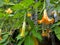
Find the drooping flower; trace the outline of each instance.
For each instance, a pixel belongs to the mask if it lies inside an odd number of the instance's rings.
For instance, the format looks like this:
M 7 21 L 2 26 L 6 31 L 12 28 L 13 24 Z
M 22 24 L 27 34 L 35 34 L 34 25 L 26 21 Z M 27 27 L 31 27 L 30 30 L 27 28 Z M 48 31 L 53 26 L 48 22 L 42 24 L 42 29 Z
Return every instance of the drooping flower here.
M 24 20 L 22 27 L 20 36 L 23 37 L 25 36 L 25 30 L 26 22 Z
M 6 13 L 11 14 L 13 11 L 12 12 L 11 8 L 7 8 L 9 9 L 5 10 Z
M 43 37 L 47 37 L 50 38 L 50 34 L 52 31 L 48 28 L 44 31 L 43 29 L 42 31 L 42 35 Z
M 47 32 L 43 30 L 42 32 L 42 36 L 45 37 L 49 36 L 48 35 L 48 33 Z
M 51 20 L 47 15 L 46 9 L 45 8 L 42 19 L 37 21 L 39 22 L 37 23 L 42 24 L 40 23 L 48 24 L 52 24 L 54 21 L 53 17 Z

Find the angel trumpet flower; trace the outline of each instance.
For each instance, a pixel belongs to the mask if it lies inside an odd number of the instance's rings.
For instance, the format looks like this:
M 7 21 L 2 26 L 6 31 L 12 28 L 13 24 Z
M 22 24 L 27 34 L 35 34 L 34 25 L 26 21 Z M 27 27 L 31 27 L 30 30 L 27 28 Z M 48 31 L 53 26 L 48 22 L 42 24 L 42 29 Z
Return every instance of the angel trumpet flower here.
M 49 25 L 47 24 L 52 24 L 54 21 L 53 17 L 51 20 L 47 15 L 46 9 L 45 8 L 42 19 L 40 20 L 38 20 L 39 25 L 40 24 L 43 23 Z
M 25 36 L 25 30 L 26 22 L 24 20 L 22 27 L 20 36 L 23 37 Z

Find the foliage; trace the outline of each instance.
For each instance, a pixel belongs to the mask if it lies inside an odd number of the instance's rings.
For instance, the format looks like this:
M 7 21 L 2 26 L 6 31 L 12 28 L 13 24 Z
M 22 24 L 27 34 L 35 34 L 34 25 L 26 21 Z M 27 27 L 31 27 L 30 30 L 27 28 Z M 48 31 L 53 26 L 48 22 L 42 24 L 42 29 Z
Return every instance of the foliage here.
M 41 19 L 42 18 L 43 6 L 44 1 L 40 0 L 36 2 L 37 1 L 31 0 L 0 0 L 0 30 L 1 28 L 0 36 L 2 39 L 0 42 L 1 45 L 5 45 L 12 44 L 12 43 L 18 45 L 23 45 L 21 44 L 28 45 L 34 45 L 34 42 L 32 36 L 36 37 L 36 38 L 40 43 L 42 41 L 42 37 L 40 32 L 37 31 L 41 31 L 42 28 L 40 27 L 42 26 L 37 24 L 35 27 L 34 20 L 35 19 L 31 19 L 31 17 L 26 16 L 26 21 L 25 19 L 26 23 L 25 36 L 26 37 L 22 37 L 20 36 L 23 20 L 24 22 L 24 16 L 28 14 L 26 13 L 30 12 L 32 16 L 36 15 L 35 14 L 35 10 L 38 9 L 37 13 L 38 15 L 38 19 Z M 54 30 L 56 35 L 57 35 L 58 39 L 60 39 L 60 35 L 59 37 L 60 31 L 59 32 L 60 29 L 59 24 L 60 26 L 60 21 L 58 22 L 53 24 L 51 28 L 52 29 Z M 58 4 L 54 3 L 57 2 L 55 1 L 60 2 L 56 0 L 57 1 L 53 0 L 54 1 L 51 0 L 50 2 L 52 6 L 54 4 L 55 5 L 54 9 L 59 10 L 60 10 L 60 6 L 59 5 L 60 3 L 56 3 Z M 9 12 L 12 11 L 12 13 L 9 13 L 5 11 L 9 8 L 12 10 L 9 10 Z M 13 36 L 14 32 L 19 34 L 16 35 L 16 38 L 15 36 L 14 34 Z M 18 32 L 15 32 L 16 29 Z M 14 35 L 15 39 L 13 37 Z M 39 13 L 38 14 L 38 12 L 39 12 Z M 33 17 L 33 18 L 34 18 L 35 17 Z M 20 30 L 17 30 L 18 29 Z

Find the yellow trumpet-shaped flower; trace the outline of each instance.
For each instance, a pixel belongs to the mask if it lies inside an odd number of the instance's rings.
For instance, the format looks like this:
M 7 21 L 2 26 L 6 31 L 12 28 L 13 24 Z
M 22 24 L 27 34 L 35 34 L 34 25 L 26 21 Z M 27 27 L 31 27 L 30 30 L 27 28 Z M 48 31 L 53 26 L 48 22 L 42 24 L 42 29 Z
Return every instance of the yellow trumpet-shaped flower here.
M 54 21 L 53 17 L 51 20 L 47 15 L 46 9 L 45 8 L 42 19 L 37 21 L 39 22 L 37 23 L 42 24 L 40 23 L 48 24 L 52 24 Z
M 13 11 L 12 12 L 11 8 L 7 8 L 9 9 L 5 10 L 6 13 L 11 14 Z
M 20 36 L 23 37 L 25 36 L 25 30 L 26 22 L 24 20 L 22 27 Z

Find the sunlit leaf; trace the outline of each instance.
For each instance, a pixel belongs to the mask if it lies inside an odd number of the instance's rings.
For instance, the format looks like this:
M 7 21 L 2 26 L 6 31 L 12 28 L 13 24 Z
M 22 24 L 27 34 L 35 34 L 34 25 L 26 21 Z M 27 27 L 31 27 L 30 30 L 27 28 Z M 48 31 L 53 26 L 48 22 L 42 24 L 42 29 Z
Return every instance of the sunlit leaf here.
M 24 45 L 34 45 L 34 41 L 31 36 L 27 36 L 24 42 Z

